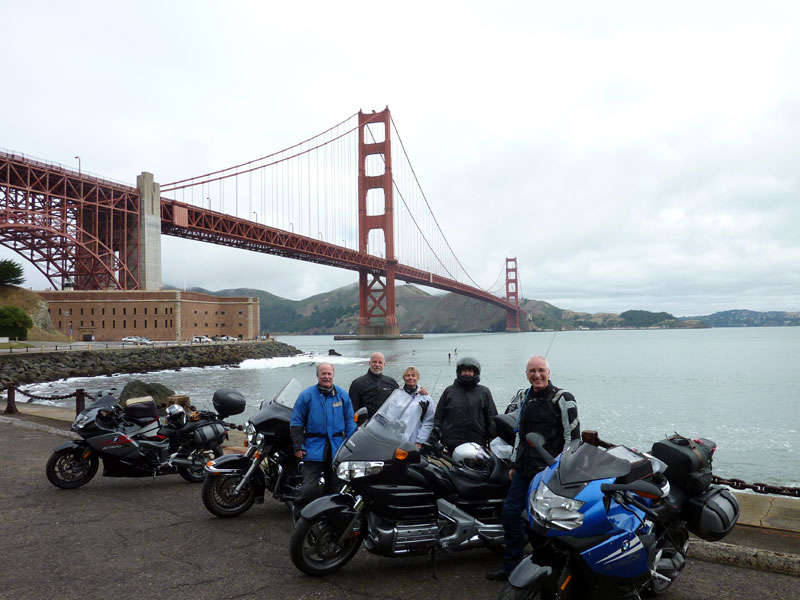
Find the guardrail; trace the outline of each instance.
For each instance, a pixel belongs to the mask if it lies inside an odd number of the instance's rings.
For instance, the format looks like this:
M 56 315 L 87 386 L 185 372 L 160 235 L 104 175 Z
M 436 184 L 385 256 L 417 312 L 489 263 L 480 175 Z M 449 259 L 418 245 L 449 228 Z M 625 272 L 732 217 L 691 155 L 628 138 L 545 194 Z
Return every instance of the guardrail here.
M 22 395 L 28 398 L 27 402 L 31 402 L 34 400 L 64 400 L 74 397 L 76 400 L 76 407 L 75 412 L 76 416 L 85 409 L 85 402 L 86 396 L 84 388 L 78 388 L 74 393 L 58 396 L 52 396 L 48 397 L 40 396 L 35 396 L 17 388 L 14 384 L 6 386 L 7 396 L 7 405 L 4 414 L 16 414 L 20 412 L 16 405 L 16 393 L 18 392 Z

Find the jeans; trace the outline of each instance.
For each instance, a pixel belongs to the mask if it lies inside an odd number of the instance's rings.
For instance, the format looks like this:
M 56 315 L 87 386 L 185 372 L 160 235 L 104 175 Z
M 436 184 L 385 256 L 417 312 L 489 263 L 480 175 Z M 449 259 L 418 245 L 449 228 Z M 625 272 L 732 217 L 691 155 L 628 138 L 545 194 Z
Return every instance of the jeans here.
M 523 477 L 518 469 L 514 474 L 505 501 L 502 512 L 502 521 L 504 529 L 504 540 L 505 546 L 502 570 L 506 573 L 510 574 L 523 558 L 523 552 L 526 541 L 526 523 L 522 515 L 526 507 L 528 491 L 532 478 Z

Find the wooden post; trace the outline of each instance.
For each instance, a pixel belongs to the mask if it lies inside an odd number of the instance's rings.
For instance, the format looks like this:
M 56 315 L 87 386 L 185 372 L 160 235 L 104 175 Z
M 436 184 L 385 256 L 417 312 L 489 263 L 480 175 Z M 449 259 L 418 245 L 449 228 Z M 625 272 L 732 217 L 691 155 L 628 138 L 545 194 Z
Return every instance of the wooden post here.
M 80 414 L 85 408 L 85 390 L 81 388 L 76 390 L 76 416 Z
M 7 405 L 4 414 L 16 414 L 20 412 L 16 406 L 15 401 L 15 386 L 12 384 L 7 387 Z

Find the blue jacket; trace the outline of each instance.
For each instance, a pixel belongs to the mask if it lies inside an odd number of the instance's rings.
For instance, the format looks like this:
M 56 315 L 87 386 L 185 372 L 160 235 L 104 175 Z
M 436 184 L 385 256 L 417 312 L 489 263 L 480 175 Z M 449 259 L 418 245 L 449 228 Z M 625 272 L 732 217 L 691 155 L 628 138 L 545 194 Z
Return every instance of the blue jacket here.
M 315 384 L 303 390 L 296 400 L 292 413 L 290 425 L 294 450 L 302 449 L 306 451 L 305 460 L 323 462 L 326 439 L 330 442 L 333 456 L 342 444 L 357 428 L 353 418 L 354 413 L 351 401 L 347 393 L 340 387 L 334 385 L 334 392 L 329 396 L 323 395 Z

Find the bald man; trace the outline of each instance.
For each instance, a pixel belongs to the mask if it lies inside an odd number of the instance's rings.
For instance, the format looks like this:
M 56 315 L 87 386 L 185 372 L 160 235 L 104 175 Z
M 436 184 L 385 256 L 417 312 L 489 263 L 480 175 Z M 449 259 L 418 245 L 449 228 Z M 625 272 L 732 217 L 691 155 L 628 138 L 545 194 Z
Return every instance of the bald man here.
M 374 352 L 370 358 L 369 368 L 366 374 L 353 380 L 349 389 L 349 393 L 353 406 L 354 411 L 358 411 L 362 407 L 366 407 L 368 411 L 368 416 L 372 417 L 394 390 L 399 388 L 398 383 L 392 378 L 383 374 L 385 363 L 385 356 L 379 352 Z
M 525 541 L 525 523 L 520 516 L 526 505 L 528 489 L 534 476 L 547 466 L 539 454 L 525 442 L 525 436 L 532 431 L 541 434 L 545 438 L 544 448 L 554 457 L 561 453 L 564 447 L 572 441 L 580 439 L 580 426 L 575 398 L 572 394 L 553 385 L 550 380 L 550 365 L 543 356 L 533 356 L 526 363 L 526 376 L 531 385 L 522 401 L 518 416 L 518 427 L 519 441 L 514 468 L 511 472 L 512 479 L 502 512 L 505 545 L 502 569 L 487 573 L 487 579 L 505 581 L 522 558 Z

